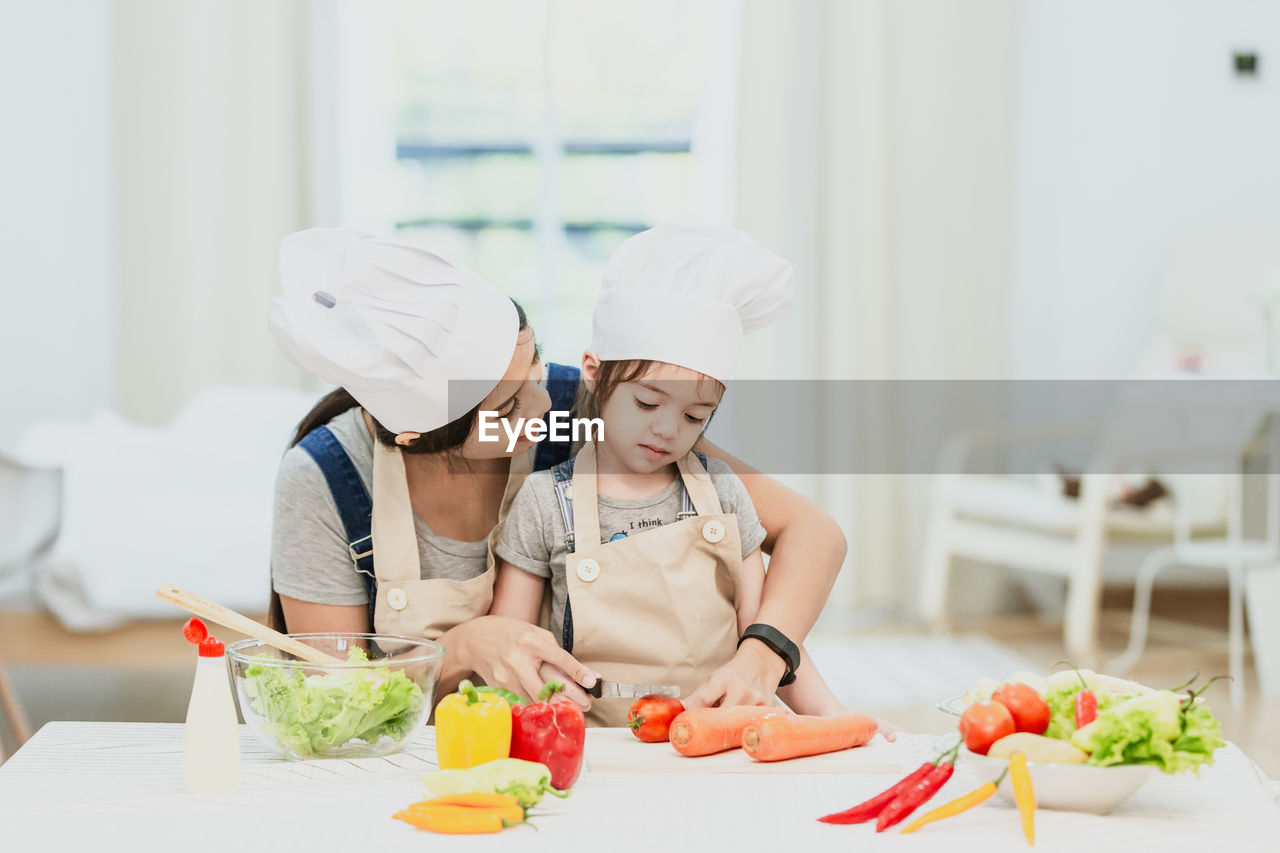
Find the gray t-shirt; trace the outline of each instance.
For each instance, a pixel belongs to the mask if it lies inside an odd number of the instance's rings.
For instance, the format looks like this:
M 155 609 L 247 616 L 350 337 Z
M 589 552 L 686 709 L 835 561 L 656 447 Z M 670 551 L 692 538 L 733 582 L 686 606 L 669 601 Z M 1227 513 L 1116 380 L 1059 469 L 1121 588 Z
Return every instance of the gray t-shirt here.
M 276 480 L 271 555 L 272 582 L 277 592 L 299 600 L 336 605 L 367 605 L 367 592 L 349 554 L 347 537 L 327 482 L 313 458 L 301 447 L 292 447 L 284 454 Z M 477 577 L 486 570 L 486 541 L 464 542 L 435 534 L 416 513 L 414 519 L 417 536 L 422 579 L 444 578 L 461 581 Z M 372 479 L 374 440 L 366 428 L 359 406 L 333 418 L 327 425 L 351 459 L 366 489 L 372 494 Z
M 501 559 L 527 572 L 551 580 L 553 626 L 563 626 L 565 606 L 568 597 L 566 575 L 568 549 L 565 542 L 566 530 L 555 489 L 552 471 L 533 472 L 525 481 L 513 502 L 495 549 Z M 647 498 L 627 500 L 598 496 L 601 542 L 606 543 L 619 534 L 630 535 L 675 522 L 680 509 L 680 482 L 677 478 L 663 491 Z M 759 548 L 766 535 L 744 485 L 725 462 L 708 457 L 707 467 L 724 513 L 736 514 L 744 558 Z

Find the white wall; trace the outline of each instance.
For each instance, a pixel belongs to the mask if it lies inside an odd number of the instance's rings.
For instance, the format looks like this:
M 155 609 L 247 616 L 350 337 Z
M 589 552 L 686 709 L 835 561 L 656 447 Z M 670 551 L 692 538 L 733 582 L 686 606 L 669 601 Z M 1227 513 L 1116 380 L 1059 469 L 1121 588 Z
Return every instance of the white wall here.
M 1014 265 L 1009 346 L 1011 374 L 1020 378 L 1129 377 L 1153 332 L 1158 278 L 1179 232 L 1203 223 L 1280 221 L 1280 4 L 1263 0 L 1066 0 L 1023 4 L 1018 65 Z M 1260 53 L 1260 75 L 1253 80 L 1236 78 L 1230 57 L 1241 48 Z
M 0 255 L 0 397 L 0 448 L 9 445 L 28 422 L 41 417 L 78 417 L 112 402 L 114 257 L 113 253 L 110 92 L 110 4 L 72 0 L 44 0 L 38 3 L 5 2 L 0 33 L 0 99 L 5 131 L 0 134 Z

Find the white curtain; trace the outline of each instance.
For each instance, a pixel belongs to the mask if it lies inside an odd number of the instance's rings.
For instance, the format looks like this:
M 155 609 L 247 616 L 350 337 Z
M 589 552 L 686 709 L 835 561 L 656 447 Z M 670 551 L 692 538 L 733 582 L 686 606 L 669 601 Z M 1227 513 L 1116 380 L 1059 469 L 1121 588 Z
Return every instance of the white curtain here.
M 796 306 L 782 324 L 752 339 L 741 374 L 753 377 L 823 379 L 997 378 L 1006 375 L 1006 328 L 1013 137 L 1013 84 L 1017 31 L 1017 0 L 813 0 L 805 3 L 743 0 L 735 223 L 795 263 L 800 288 Z M 918 564 L 925 477 L 889 475 L 816 475 L 792 479 L 843 524 L 851 549 L 825 618 L 836 625 L 871 607 L 896 611 L 910 600 Z M 839 399 L 814 414 L 820 446 L 876 438 L 846 434 Z
M 127 417 L 145 421 L 166 421 L 192 392 L 212 384 L 299 384 L 299 375 L 279 354 L 265 323 L 274 284 L 278 239 L 313 220 L 311 125 L 316 97 L 310 82 L 311 45 L 323 43 L 310 32 L 318 5 L 298 0 L 263 3 L 250 0 L 116 0 L 112 18 L 117 295 L 115 325 L 117 380 L 115 407 Z

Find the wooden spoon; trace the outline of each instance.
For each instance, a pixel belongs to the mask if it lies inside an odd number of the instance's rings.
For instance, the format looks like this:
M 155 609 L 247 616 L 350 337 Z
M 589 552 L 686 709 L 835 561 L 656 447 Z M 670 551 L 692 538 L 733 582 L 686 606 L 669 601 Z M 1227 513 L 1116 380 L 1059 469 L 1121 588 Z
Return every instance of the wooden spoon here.
M 189 592 L 173 586 L 161 586 L 154 591 L 157 598 L 177 606 L 193 614 L 256 639 L 298 658 L 319 664 L 347 663 L 345 661 L 272 629 L 241 614 Z

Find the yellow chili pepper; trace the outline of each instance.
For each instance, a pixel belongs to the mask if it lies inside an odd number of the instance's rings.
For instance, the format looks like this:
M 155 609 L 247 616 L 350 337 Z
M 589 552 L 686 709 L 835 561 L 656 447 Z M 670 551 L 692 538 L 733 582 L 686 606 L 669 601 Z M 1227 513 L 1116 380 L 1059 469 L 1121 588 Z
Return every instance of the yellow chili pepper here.
M 494 760 L 509 757 L 512 721 L 509 704 L 500 695 L 493 693 L 478 693 L 471 681 L 464 681 L 459 685 L 458 692 L 445 697 L 436 708 L 436 745 L 438 766 L 442 769 L 468 768 Z
M 969 809 L 985 801 L 993 796 L 997 788 L 996 782 L 988 782 L 973 791 L 932 810 L 916 819 L 901 830 L 902 834 L 911 833 L 932 822 L 953 816 Z
M 1015 752 L 1010 756 L 1009 763 L 1010 780 L 1016 803 L 1020 813 L 1023 830 L 1029 844 L 1034 846 L 1034 814 L 1036 806 L 1035 797 L 1025 755 L 1020 752 Z

